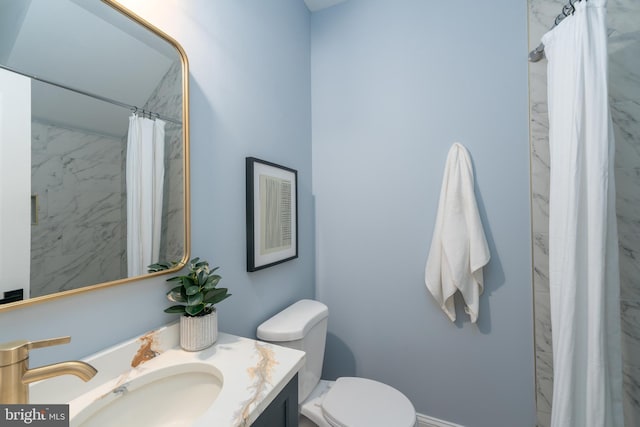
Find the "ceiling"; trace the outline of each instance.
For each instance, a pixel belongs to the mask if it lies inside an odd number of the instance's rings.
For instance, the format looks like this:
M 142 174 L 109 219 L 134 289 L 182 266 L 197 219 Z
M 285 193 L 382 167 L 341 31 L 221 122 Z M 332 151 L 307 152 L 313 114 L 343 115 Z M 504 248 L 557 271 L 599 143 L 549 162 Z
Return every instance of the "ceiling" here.
M 304 0 L 306 5 L 311 12 L 315 12 L 335 5 L 343 2 L 347 0 Z
M 180 60 L 175 49 L 169 44 L 138 24 L 133 23 L 98 0 L 1 0 L 0 5 L 0 63 L 22 72 L 128 104 L 142 107 L 174 61 Z M 34 80 L 32 86 L 32 110 L 34 118 L 67 126 L 118 136 L 126 135 L 129 111 L 125 108 L 119 107 L 43 83 Z M 315 12 L 341 3 L 347 0 L 303 0 L 309 10 Z

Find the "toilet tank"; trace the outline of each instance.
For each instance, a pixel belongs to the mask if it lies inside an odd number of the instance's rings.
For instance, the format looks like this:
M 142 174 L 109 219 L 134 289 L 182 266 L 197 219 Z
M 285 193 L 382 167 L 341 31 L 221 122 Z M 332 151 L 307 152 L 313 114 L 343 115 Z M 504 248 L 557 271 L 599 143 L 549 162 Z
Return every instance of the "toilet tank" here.
M 322 370 L 324 355 L 328 316 L 328 307 L 320 302 L 312 300 L 300 300 L 262 323 L 257 330 L 257 337 L 264 341 L 299 350 L 306 351 L 305 364 L 298 375 L 299 385 L 298 402 L 302 403 L 319 382 Z

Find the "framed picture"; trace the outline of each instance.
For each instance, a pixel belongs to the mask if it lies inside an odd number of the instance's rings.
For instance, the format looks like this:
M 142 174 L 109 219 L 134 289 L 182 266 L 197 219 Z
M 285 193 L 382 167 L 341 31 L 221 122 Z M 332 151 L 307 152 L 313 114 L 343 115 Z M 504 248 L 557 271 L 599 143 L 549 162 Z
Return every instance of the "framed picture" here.
M 297 200 L 297 171 L 286 167 L 252 157 L 246 157 L 246 217 L 247 239 L 247 271 L 252 272 L 278 264 L 298 257 Z

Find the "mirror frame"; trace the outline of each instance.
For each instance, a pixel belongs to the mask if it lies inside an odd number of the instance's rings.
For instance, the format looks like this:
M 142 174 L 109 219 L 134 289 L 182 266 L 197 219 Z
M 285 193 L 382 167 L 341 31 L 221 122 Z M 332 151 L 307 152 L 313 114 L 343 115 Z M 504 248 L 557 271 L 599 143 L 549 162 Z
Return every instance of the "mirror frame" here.
M 0 305 L 0 312 L 4 312 L 66 297 L 113 286 L 125 284 L 177 272 L 182 269 L 189 259 L 190 252 L 190 158 L 189 143 L 190 139 L 189 128 L 189 72 L 188 61 L 185 51 L 177 41 L 161 30 L 120 4 L 115 0 L 99 0 L 119 12 L 125 17 L 141 25 L 173 46 L 177 51 L 181 59 L 182 81 L 182 122 L 183 130 L 182 134 L 183 152 L 183 179 L 184 227 L 184 253 L 182 258 L 174 268 L 158 272 L 150 273 L 140 276 L 131 277 L 90 285 L 80 288 L 64 291 Z

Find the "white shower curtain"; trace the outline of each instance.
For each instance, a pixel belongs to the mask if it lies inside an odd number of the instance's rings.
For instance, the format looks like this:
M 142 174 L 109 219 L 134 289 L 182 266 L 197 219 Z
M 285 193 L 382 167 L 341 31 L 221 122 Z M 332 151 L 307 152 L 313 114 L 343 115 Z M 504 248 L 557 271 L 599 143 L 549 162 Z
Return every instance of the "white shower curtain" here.
M 159 261 L 162 215 L 164 174 L 164 168 L 165 122 L 158 119 L 152 120 L 132 114 L 129 120 L 126 161 L 127 222 L 127 260 L 129 277 L 138 276 L 147 272 L 147 266 Z
M 591 0 L 575 4 L 576 12 L 542 38 L 548 60 L 548 91 L 550 162 L 549 262 L 554 378 L 551 426 L 556 427 L 623 427 L 619 300 L 619 277 L 614 175 L 614 141 L 608 103 L 607 72 L 606 0 Z

